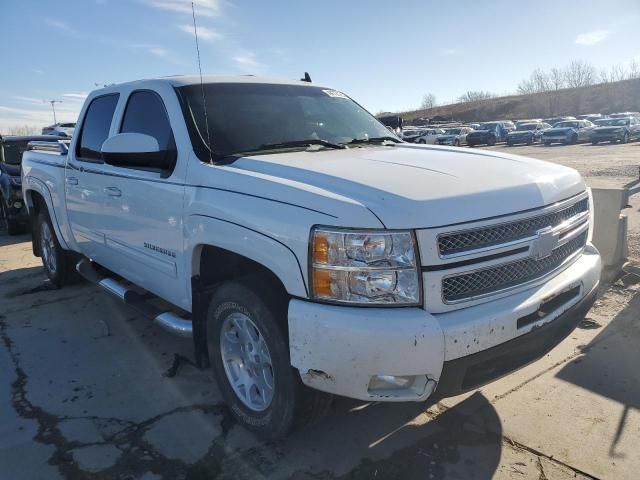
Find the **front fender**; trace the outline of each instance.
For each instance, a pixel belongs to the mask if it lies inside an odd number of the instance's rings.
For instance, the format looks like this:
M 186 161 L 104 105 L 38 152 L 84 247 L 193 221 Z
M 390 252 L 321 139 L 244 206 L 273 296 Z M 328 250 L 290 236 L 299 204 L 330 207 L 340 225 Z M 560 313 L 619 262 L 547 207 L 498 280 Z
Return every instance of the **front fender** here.
M 191 253 L 190 257 L 192 260 L 189 277 L 199 274 L 199 264 L 197 252 L 203 245 L 209 245 L 225 249 L 243 256 L 256 262 L 273 272 L 280 280 L 290 295 L 300 297 L 307 297 L 307 287 L 304 279 L 303 266 L 292 250 L 282 242 L 263 233 L 225 219 L 201 214 L 194 214 L 187 217 L 185 226 L 187 238 L 186 250 Z

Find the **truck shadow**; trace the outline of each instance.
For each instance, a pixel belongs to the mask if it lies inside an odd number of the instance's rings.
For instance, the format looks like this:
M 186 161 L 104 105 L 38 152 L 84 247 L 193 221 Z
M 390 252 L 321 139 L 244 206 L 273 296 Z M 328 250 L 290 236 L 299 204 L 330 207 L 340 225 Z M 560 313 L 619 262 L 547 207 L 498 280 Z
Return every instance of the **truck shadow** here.
M 356 479 L 385 478 L 414 479 L 469 478 L 491 478 L 499 465 L 502 449 L 501 422 L 494 408 L 482 394 L 476 393 L 454 407 L 436 415 L 425 411 L 425 404 L 366 404 L 345 399 L 338 399 L 334 412 L 319 425 L 293 434 L 283 445 L 284 455 L 281 461 L 297 463 L 301 457 L 309 460 L 307 469 L 297 470 L 291 478 L 343 478 Z M 440 409 L 438 405 L 428 411 Z
M 556 374 L 558 378 L 621 404 L 623 408 L 613 440 L 608 454 L 613 458 L 624 458 L 625 455 L 616 451 L 617 446 L 627 425 L 628 415 L 632 409 L 640 410 L 640 335 L 640 323 L 638 313 L 640 309 L 640 294 L 636 294 L 626 308 L 622 311 L 586 346 L 582 350 L 584 354 L 577 362 L 570 362 Z
M 26 232 L 18 235 L 12 236 L 7 235 L 6 231 L 0 230 L 0 247 L 14 245 L 20 243 L 27 242 L 31 242 L 31 236 L 30 232 Z

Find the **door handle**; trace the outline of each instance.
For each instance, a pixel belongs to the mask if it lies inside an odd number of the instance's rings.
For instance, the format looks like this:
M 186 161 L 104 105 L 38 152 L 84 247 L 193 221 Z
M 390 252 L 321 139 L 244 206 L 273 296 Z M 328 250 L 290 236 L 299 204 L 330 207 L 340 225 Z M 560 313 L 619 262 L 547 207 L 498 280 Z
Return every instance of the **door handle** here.
M 67 177 L 66 179 L 66 183 L 69 185 L 78 185 L 78 179 L 75 177 Z
M 113 197 L 121 197 L 122 193 L 121 190 L 116 187 L 106 187 L 105 186 L 104 191 L 108 196 Z

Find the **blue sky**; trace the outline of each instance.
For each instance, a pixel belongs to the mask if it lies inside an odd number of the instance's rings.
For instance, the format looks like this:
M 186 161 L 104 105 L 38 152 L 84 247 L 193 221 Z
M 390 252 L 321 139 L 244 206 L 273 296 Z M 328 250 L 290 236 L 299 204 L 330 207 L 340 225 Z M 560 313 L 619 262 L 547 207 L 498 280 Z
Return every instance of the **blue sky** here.
M 373 112 L 417 108 L 425 92 L 433 92 L 440 103 L 447 103 L 468 90 L 487 90 L 498 93 L 510 93 L 535 68 L 561 67 L 573 59 L 586 60 L 601 69 L 640 58 L 640 4 L 639 0 L 489 1 L 363 1 L 196 0 L 203 71 L 212 74 L 255 74 L 298 79 L 307 70 L 314 80 L 346 92 Z M 0 131 L 14 125 L 43 125 L 52 121 L 50 107 L 41 100 L 55 99 L 64 101 L 57 106 L 60 120 L 74 120 L 85 96 L 98 83 L 112 83 L 164 75 L 197 73 L 190 0 L 66 0 L 62 2 L 23 0 L 3 3 L 0 26 L 3 66 L 0 81 Z

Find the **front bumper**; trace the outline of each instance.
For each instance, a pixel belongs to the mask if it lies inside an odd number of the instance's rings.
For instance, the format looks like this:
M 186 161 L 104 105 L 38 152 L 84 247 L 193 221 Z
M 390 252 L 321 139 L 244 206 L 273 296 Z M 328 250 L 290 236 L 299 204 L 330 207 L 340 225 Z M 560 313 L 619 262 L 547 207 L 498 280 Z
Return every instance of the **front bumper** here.
M 369 308 L 326 305 L 295 299 L 290 301 L 288 315 L 291 365 L 299 370 L 303 383 L 310 387 L 339 395 L 367 401 L 424 401 L 435 391 L 437 396 L 447 396 L 488 382 L 539 358 L 564 338 L 590 306 L 600 277 L 600 258 L 596 249 L 589 245 L 573 264 L 545 283 L 497 300 L 441 314 L 431 314 L 420 308 Z M 541 304 L 565 291 L 579 288 L 577 295 L 544 316 L 518 328 L 518 321 L 539 311 Z M 415 376 L 416 380 L 406 388 L 384 391 L 371 388 L 372 380 L 378 376 Z M 530 340 L 540 344 L 540 348 L 529 349 Z
M 592 142 L 595 141 L 601 142 L 612 141 L 622 140 L 624 136 L 624 132 L 611 132 L 613 133 L 593 134 L 591 135 L 590 139 Z
M 571 140 L 569 136 L 554 136 L 548 137 L 544 136 L 542 140 L 546 143 L 567 143 Z
M 26 223 L 29 221 L 29 217 L 23 197 L 21 190 L 12 188 L 11 195 L 8 200 L 7 205 L 7 212 L 10 219 L 22 223 Z

